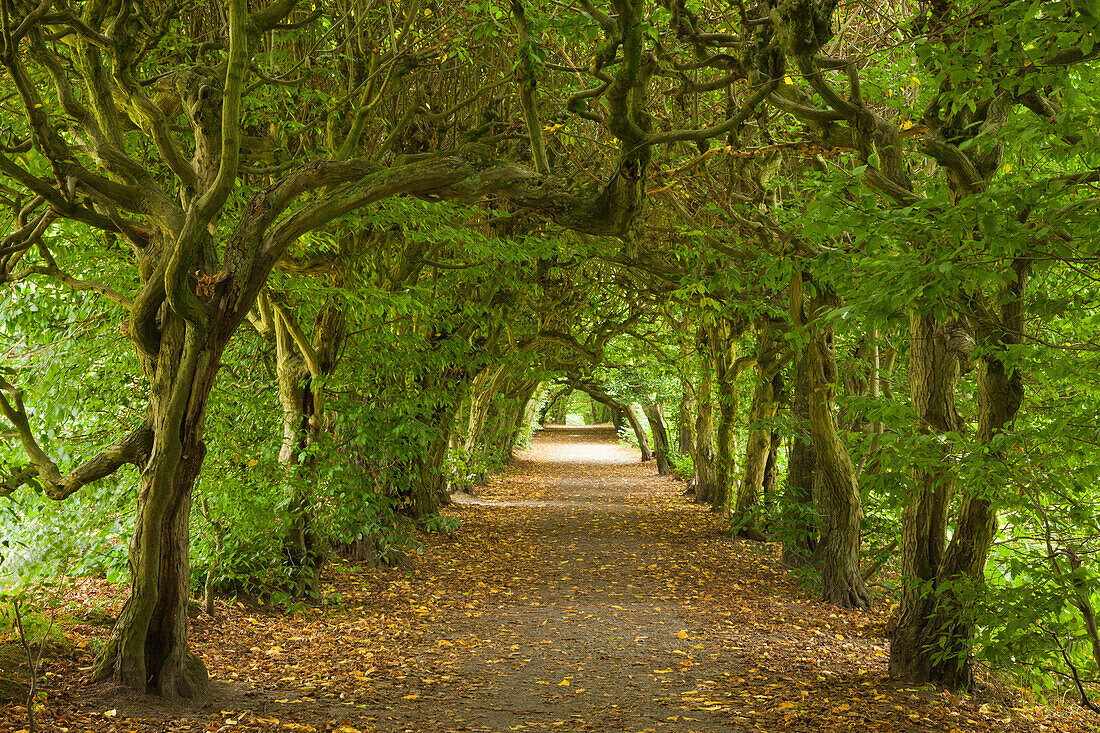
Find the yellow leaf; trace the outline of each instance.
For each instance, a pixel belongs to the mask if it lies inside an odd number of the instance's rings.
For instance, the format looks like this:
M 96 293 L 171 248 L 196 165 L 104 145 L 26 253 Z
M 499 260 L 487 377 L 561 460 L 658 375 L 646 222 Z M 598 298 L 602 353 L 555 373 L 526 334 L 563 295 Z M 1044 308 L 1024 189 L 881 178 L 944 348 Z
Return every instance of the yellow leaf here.
M 788 75 L 784 77 L 784 82 L 789 85 L 793 85 L 794 83 L 792 78 Z
M 682 639 L 686 639 L 688 636 L 686 630 L 682 630 L 677 633 L 677 638 Z
M 410 694 L 402 697 L 402 699 L 413 700 L 411 699 L 416 699 L 418 698 L 418 694 L 413 693 L 415 694 Z
M 257 465 L 258 465 L 258 460 L 254 459 L 252 459 L 248 461 L 248 467 L 253 467 Z
M 782 709 L 790 709 L 796 707 L 795 703 L 788 701 L 780 703 L 779 708 Z
M 571 683 L 570 683 L 569 679 L 563 679 L 559 684 L 558 682 L 558 686 L 570 686 Z
M 901 126 L 902 130 L 907 130 L 912 128 L 915 124 L 910 120 L 904 120 Z

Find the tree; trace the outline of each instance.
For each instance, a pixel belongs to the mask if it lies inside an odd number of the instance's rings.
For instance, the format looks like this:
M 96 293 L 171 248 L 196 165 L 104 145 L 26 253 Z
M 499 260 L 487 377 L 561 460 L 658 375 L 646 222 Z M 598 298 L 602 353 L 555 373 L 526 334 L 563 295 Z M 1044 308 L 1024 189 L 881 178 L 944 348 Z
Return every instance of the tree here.
M 207 400 L 228 342 L 252 308 L 274 265 L 299 237 L 361 207 L 399 194 L 470 202 L 488 194 L 502 195 L 560 224 L 593 234 L 622 234 L 629 228 L 644 196 L 648 148 L 638 145 L 645 133 L 645 85 L 637 6 L 621 1 L 619 19 L 604 28 L 622 44 L 625 57 L 609 83 L 609 130 L 621 139 L 620 165 L 608 184 L 589 195 L 571 193 L 547 173 L 495 160 L 485 147 L 472 146 L 384 165 L 368 158 L 318 159 L 299 167 L 268 186 L 251 190 L 238 185 L 248 175 L 249 111 L 277 80 L 252 67 L 269 31 L 299 27 L 287 20 L 297 3 L 281 0 L 251 12 L 242 0 L 224 4 L 226 33 L 207 46 L 177 46 L 171 32 L 178 18 L 171 10 L 158 18 L 124 4 L 113 16 L 105 4 L 90 2 L 53 14 L 49 4 L 15 11 L 5 29 L 3 63 L 25 114 L 12 151 L 0 157 L 0 173 L 15 190 L 25 191 L 30 204 L 20 207 L 19 229 L 4 245 L 4 279 L 43 274 L 73 280 L 59 269 L 41 237 L 55 221 L 100 231 L 125 242 L 140 280 L 133 296 L 122 296 L 104 283 L 80 283 L 122 301 L 131 311 L 126 326 L 150 385 L 147 418 L 112 446 L 65 474 L 40 448 L 18 389 L 5 381 L 1 410 L 17 431 L 31 462 L 4 485 L 8 491 L 32 479 L 42 483 L 49 495 L 59 500 L 128 463 L 141 468 L 141 491 L 131 555 L 131 594 L 97 667 L 96 677 L 171 697 L 202 695 L 207 673 L 187 647 L 188 541 L 191 490 L 207 451 L 202 437 Z M 353 123 L 340 148 L 357 150 L 364 129 Z M 37 247 L 46 262 L 18 270 L 25 254 Z M 260 142 L 277 144 L 279 132 L 272 125 Z M 153 89 L 141 82 L 151 67 L 156 78 Z M 199 63 L 179 63 L 194 52 Z

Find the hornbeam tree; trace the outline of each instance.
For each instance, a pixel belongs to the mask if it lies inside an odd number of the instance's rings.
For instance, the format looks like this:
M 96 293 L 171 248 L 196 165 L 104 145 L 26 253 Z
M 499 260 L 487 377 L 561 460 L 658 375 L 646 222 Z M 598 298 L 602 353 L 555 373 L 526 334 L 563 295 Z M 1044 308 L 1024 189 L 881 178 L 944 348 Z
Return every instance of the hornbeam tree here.
M 606 42 L 620 51 L 603 72 L 607 132 L 618 140 L 616 160 L 608 180 L 589 191 L 570 189 L 536 160 L 535 170 L 497 157 L 492 148 L 476 141 L 441 152 L 387 158 L 342 156 L 309 160 L 260 188 L 240 185 L 256 169 L 248 155 L 253 148 L 280 144 L 278 120 L 269 120 L 270 133 L 255 135 L 246 113 L 268 90 L 286 82 L 260 56 L 277 32 L 292 33 L 320 16 L 299 11 L 295 0 L 279 0 L 252 10 L 244 0 L 228 0 L 213 7 L 225 22 L 205 43 L 178 45 L 179 9 L 98 0 L 60 5 L 4 0 L 1 62 L 22 109 L 22 120 L 10 120 L 0 162 L 5 187 L 20 192 L 14 231 L 0 243 L 0 281 L 48 275 L 74 286 L 95 289 L 127 306 L 130 315 L 122 327 L 134 346 L 149 386 L 146 417 L 114 444 L 74 468 L 65 471 L 42 449 L 22 393 L 12 379 L 1 383 L 0 411 L 16 430 L 30 462 L 7 472 L 3 493 L 31 481 L 58 500 L 130 463 L 138 468 L 140 488 L 130 555 L 130 596 L 97 663 L 94 677 L 171 697 L 202 695 L 209 676 L 188 647 L 186 604 L 190 585 L 188 554 L 191 493 L 206 451 L 202 433 L 207 401 L 226 345 L 253 307 L 276 262 L 301 237 L 350 212 L 395 195 L 469 202 L 494 194 L 561 226 L 592 235 L 625 235 L 643 206 L 648 161 L 646 95 L 649 72 L 643 61 L 640 2 L 616 0 L 614 19 L 602 16 Z M 57 227 L 101 233 L 125 243 L 129 265 L 138 276 L 132 294 L 123 294 L 104 283 L 78 279 L 59 265 L 53 233 Z M 392 71 L 410 60 L 398 37 L 381 37 L 374 45 L 392 49 L 374 60 Z M 342 144 L 352 151 L 361 148 L 362 125 L 351 124 Z M 69 250 L 84 272 L 96 267 Z

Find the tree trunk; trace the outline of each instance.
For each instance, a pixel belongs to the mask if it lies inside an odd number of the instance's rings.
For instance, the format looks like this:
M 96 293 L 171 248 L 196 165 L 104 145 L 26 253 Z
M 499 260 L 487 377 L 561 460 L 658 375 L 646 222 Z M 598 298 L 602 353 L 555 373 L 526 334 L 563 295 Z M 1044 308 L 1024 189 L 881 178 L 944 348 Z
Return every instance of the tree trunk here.
M 779 451 L 782 441 L 780 433 L 776 430 L 770 433 L 769 449 L 762 483 L 762 502 L 767 508 L 766 512 L 770 517 L 774 511 L 774 505 L 777 499 L 779 480 L 779 470 L 778 459 Z M 760 529 L 766 532 L 770 531 L 770 522 Z M 781 389 L 781 380 L 776 380 L 780 383 L 775 389 Z
M 284 559 L 290 573 L 291 592 L 297 597 L 318 596 L 320 571 L 325 559 L 322 542 L 314 526 L 313 487 L 316 483 L 317 456 L 312 454 L 311 447 L 322 435 L 325 417 L 323 396 L 315 393 L 315 386 L 334 373 L 338 354 L 346 332 L 346 320 L 343 310 L 331 304 L 324 309 L 315 323 L 313 341 L 309 342 L 294 316 L 281 304 L 273 303 L 265 292 L 258 301 L 261 317 L 257 326 L 266 335 L 273 335 L 276 348 L 276 369 L 279 398 L 282 409 L 283 441 L 279 456 L 280 463 L 290 475 L 286 530 L 283 543 Z
M 500 382 L 505 370 L 504 365 L 493 365 L 483 368 L 472 381 L 469 392 L 469 415 L 464 444 L 468 453 L 472 455 L 483 449 L 482 445 L 487 417 L 491 406 L 499 391 Z
M 536 418 L 536 412 L 549 387 L 549 383 L 545 382 L 540 382 L 532 392 L 523 408 L 521 422 L 511 442 L 511 446 L 508 451 L 510 457 L 519 442 L 519 437 L 522 433 L 524 429 L 533 429 Z
M 891 636 L 890 674 L 923 683 L 933 680 L 932 646 L 940 630 L 936 615 L 938 596 L 936 589 L 945 548 L 948 513 L 956 476 L 950 455 L 952 446 L 937 440 L 925 442 L 929 451 L 914 474 L 915 494 L 902 513 L 902 530 L 899 542 L 903 581 L 901 586 L 898 619 Z M 912 404 L 918 415 L 920 432 L 930 436 L 963 431 L 964 424 L 955 403 L 955 394 L 960 372 L 958 351 L 951 344 L 951 327 L 937 322 L 933 316 L 912 312 L 910 316 L 910 360 L 909 379 Z
M 1021 258 L 1011 263 L 1015 280 L 1007 283 L 995 297 L 995 305 L 982 306 L 976 296 L 973 303 L 971 323 L 980 353 L 976 381 L 978 427 L 976 439 L 988 449 L 979 459 L 987 463 L 980 484 L 967 486 L 958 521 L 937 573 L 922 586 L 935 605 L 915 634 L 914 630 L 922 620 L 912 618 L 927 602 L 920 598 L 909 600 L 909 607 L 904 607 L 891 642 L 890 672 L 916 682 L 932 682 L 954 688 L 973 689 L 974 673 L 971 649 L 974 627 L 969 608 L 973 607 L 973 598 L 964 598 L 983 589 L 985 564 L 997 529 L 997 516 L 990 499 L 997 481 L 991 467 L 1003 462 L 1005 447 L 992 447 L 997 436 L 1015 419 L 1024 398 L 1023 375 L 1007 366 L 1004 358 L 1010 347 L 1022 343 L 1026 333 L 1025 296 L 1031 261 Z M 909 540 L 918 551 L 922 546 Z M 959 349 L 953 349 L 956 362 Z
M 438 395 L 430 405 L 420 405 L 426 411 L 418 416 L 425 434 L 414 438 L 408 447 L 410 453 L 405 470 L 409 483 L 401 487 L 399 494 L 405 511 L 416 520 L 422 520 L 437 513 L 442 506 L 450 502 L 444 468 L 450 436 L 466 388 L 467 374 L 466 369 L 452 366 L 422 374 L 418 381 L 419 393 Z
M 694 461 L 695 443 L 693 428 L 694 418 L 696 411 L 695 393 L 692 384 L 686 376 L 681 376 L 681 396 L 679 404 L 677 427 L 677 442 L 678 452 L 682 455 L 689 455 Z
M 713 362 L 706 332 L 700 328 L 697 344 L 699 356 L 699 376 L 696 396 L 697 412 L 695 431 L 695 502 L 708 505 L 716 494 L 717 474 L 716 457 L 714 451 L 714 419 L 712 395 L 713 387 Z
M 745 457 L 733 518 L 739 536 L 758 541 L 766 540 L 759 518 L 761 496 L 765 488 L 765 476 L 769 459 L 773 459 L 772 427 L 767 424 L 776 414 L 777 406 L 774 381 L 780 365 L 774 341 L 765 325 L 759 332 L 756 366 L 757 381 L 750 410 L 748 438 L 746 442 Z
M 790 411 L 794 434 L 791 438 L 788 461 L 787 484 L 782 503 L 781 532 L 783 539 L 783 562 L 790 567 L 801 567 L 809 563 L 817 550 L 819 525 L 813 502 L 813 481 L 816 465 L 816 456 L 809 432 L 809 381 L 807 365 L 808 360 L 805 347 L 797 355 L 793 368 L 794 380 Z
M 502 446 L 504 454 L 508 459 L 512 458 L 515 450 L 526 430 L 533 420 L 535 407 L 539 400 L 539 394 L 544 386 L 534 381 L 520 383 L 515 392 L 504 423 L 507 427 L 502 434 Z
M 662 413 L 661 406 L 657 403 L 647 403 L 644 409 L 645 414 L 650 424 L 653 436 L 655 450 L 654 452 L 658 468 L 658 474 L 664 476 L 673 474 L 672 467 L 669 455 L 669 441 L 667 427 Z
M 412 462 L 409 472 L 413 482 L 405 498 L 407 510 L 414 519 L 421 520 L 436 514 L 442 506 L 450 501 L 447 492 L 447 482 L 444 470 L 444 464 L 447 453 L 449 432 L 443 428 L 437 436 L 429 440 L 428 444 L 419 450 L 417 456 Z
M 710 498 L 711 510 L 715 512 L 724 512 L 728 510 L 729 498 L 729 488 L 734 469 L 734 429 L 738 407 L 736 384 L 738 375 L 733 365 L 736 343 L 726 332 L 723 344 L 715 344 L 715 365 L 718 394 L 719 418 L 717 428 L 715 484 Z
M 562 399 L 567 398 L 567 394 L 572 392 L 572 388 L 565 388 L 552 395 L 541 408 L 538 418 L 539 425 L 545 426 L 548 420 L 552 419 L 554 410 L 558 402 Z M 566 397 L 563 398 L 563 393 Z
M 610 422 L 617 432 L 622 429 L 624 422 L 624 417 L 623 410 L 609 406 L 610 414 Z
M 570 388 L 560 396 L 551 414 L 552 420 L 555 424 L 566 425 L 569 405 L 574 390 Z
M 96 663 L 93 678 L 98 681 L 113 681 L 143 692 L 152 692 L 168 698 L 203 696 L 210 682 L 204 664 L 189 650 L 187 605 L 190 591 L 189 526 L 192 491 L 207 450 L 201 436 L 206 405 L 224 342 L 211 346 L 206 337 L 170 314 L 153 372 L 148 417 L 154 433 L 151 456 L 141 472 L 136 521 L 129 552 L 130 594 Z
M 636 410 L 632 404 L 626 404 L 622 406 L 624 414 L 636 436 L 639 446 L 642 462 L 647 462 L 654 459 L 654 454 L 649 444 L 645 428 L 640 420 Z
M 820 321 L 826 309 L 835 306 L 835 296 L 826 288 L 823 293 L 814 298 L 809 320 L 813 328 L 807 348 L 807 372 L 809 380 L 809 408 L 810 430 L 817 462 L 814 480 L 814 496 L 821 518 L 822 541 L 821 565 L 824 599 L 841 607 L 865 609 L 871 606 L 871 598 L 860 571 L 860 524 L 863 516 L 860 492 L 850 456 L 840 436 L 835 403 L 835 392 L 838 376 L 832 327 Z

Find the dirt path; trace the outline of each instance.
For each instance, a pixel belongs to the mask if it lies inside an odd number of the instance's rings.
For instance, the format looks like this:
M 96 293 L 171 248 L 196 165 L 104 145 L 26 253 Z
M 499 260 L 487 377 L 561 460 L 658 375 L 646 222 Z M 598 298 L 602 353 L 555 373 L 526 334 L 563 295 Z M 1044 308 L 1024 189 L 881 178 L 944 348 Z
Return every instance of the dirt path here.
M 1073 731 L 1083 729 L 1067 715 L 1048 708 L 1027 709 L 901 685 L 885 675 L 884 607 L 870 614 L 844 612 L 816 601 L 791 580 L 775 558 L 776 548 L 727 538 L 721 519 L 684 499 L 681 484 L 655 476 L 653 464 L 639 464 L 634 452 L 619 446 L 608 428 L 548 428 L 476 498 L 465 498 L 445 513 L 462 522 L 457 532 L 429 534 L 411 569 L 377 572 L 337 563 L 325 585 L 326 604 L 292 613 L 220 601 L 217 615 L 193 620 L 192 642 L 216 681 L 213 700 L 175 705 L 79 682 L 107 625 L 68 626 L 69 647 L 46 664 L 48 701 L 40 712 L 41 729 L 64 731 L 293 731 L 349 733 L 449 733 L 463 731 L 589 731 L 634 733 L 736 731 Z M 18 705 L 0 706 L 0 733 L 22 730 Z
M 878 730 L 885 731 L 1038 730 L 1012 713 L 927 690 L 909 689 L 885 677 L 884 609 L 875 614 L 847 613 L 815 601 L 789 579 L 773 548 L 729 539 L 719 518 L 681 497 L 682 484 L 655 476 L 653 464 L 639 464 L 636 453 L 617 444 L 609 428 L 549 428 L 476 498 L 464 501 L 449 513 L 463 520 L 463 530 L 435 543 L 408 578 L 412 588 L 432 589 L 418 609 L 436 618 L 428 630 L 406 649 L 402 673 L 373 686 L 382 700 L 366 704 L 365 715 L 378 731 L 621 731 Z
M 462 583 L 483 576 L 492 596 L 476 613 L 446 620 L 436 636 L 408 652 L 415 661 L 413 675 L 451 678 L 433 685 L 431 691 L 393 710 L 376 710 L 381 730 L 520 730 L 535 729 L 625 731 L 649 729 L 698 730 L 737 730 L 719 702 L 700 707 L 732 660 L 720 648 L 720 634 L 705 632 L 691 608 L 677 601 L 678 584 L 664 579 L 662 568 L 687 561 L 682 531 L 685 519 L 716 537 L 715 522 L 705 513 L 676 501 L 681 485 L 652 476 L 653 466 L 638 464 L 636 453 L 616 445 L 612 430 L 551 428 L 477 499 L 464 499 L 455 515 L 508 546 L 495 567 L 466 573 L 461 566 L 448 568 L 460 577 L 438 579 L 441 593 L 466 593 Z M 460 644 L 467 652 L 456 658 L 450 644 Z

